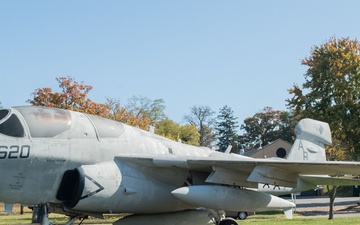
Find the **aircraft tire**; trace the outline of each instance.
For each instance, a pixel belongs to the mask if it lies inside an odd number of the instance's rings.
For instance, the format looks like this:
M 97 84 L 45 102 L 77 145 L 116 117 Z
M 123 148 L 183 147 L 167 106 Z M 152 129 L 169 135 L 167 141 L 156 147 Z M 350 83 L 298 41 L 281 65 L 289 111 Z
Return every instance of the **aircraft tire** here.
M 221 225 L 238 225 L 238 224 L 234 219 L 230 218 L 227 218 L 223 220 L 218 224 Z
M 238 214 L 238 218 L 241 220 L 245 220 L 247 217 L 247 212 L 239 212 Z

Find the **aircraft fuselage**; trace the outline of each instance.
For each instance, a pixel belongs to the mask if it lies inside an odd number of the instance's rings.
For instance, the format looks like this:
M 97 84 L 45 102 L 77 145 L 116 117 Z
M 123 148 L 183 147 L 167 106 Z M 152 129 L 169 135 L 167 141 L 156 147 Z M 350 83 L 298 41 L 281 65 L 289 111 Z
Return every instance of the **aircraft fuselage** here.
M 81 210 L 94 210 L 86 207 L 90 204 L 98 204 L 97 211 L 125 212 L 148 212 L 152 207 L 154 212 L 163 212 L 174 211 L 189 208 L 189 206 L 171 195 L 171 191 L 183 185 L 188 175 L 188 171 L 174 168 L 151 168 L 131 163 L 122 163 L 114 158 L 119 155 L 124 154 L 162 155 L 179 154 L 180 146 L 182 154 L 205 156 L 209 154 L 212 150 L 189 146 L 184 149 L 184 145 L 141 130 L 112 121 L 79 113 L 57 109 L 36 107 L 19 107 L 10 109 L 7 113 L 3 111 L 3 116 L 0 120 L 7 120 L 13 123 L 2 122 L 0 126 L 0 174 L 2 178 L 0 184 L 0 201 L 11 203 L 34 204 L 49 203 L 61 203 L 65 199 L 59 199 L 61 194 L 65 198 L 76 198 L 71 194 L 67 193 L 66 185 L 73 187 L 78 187 L 72 174 L 64 181 L 64 172 L 77 169 L 89 173 L 95 172 L 94 176 L 111 176 L 117 176 L 113 179 L 118 189 L 111 192 L 91 180 L 95 178 L 85 174 L 84 189 L 74 204 L 74 209 Z M 115 168 L 117 175 L 111 174 L 105 175 L 101 174 L 103 168 L 105 174 L 108 168 Z M 5 131 L 18 127 L 19 133 Z M 99 202 L 104 196 L 110 199 L 103 203 Z M 65 183 L 62 191 L 59 195 L 62 182 Z M 104 166 L 104 162 L 109 164 Z M 94 194 L 100 192 L 95 197 Z M 157 204 L 155 208 L 151 206 Z

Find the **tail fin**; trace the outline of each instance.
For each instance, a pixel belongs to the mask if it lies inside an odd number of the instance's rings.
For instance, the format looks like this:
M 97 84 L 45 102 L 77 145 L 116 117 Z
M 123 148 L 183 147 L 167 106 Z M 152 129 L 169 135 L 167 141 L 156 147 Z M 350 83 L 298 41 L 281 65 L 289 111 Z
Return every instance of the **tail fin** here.
M 293 145 L 287 158 L 288 160 L 303 161 L 326 161 L 325 144 L 332 144 L 331 136 L 331 132 L 328 123 L 323 122 L 311 119 L 302 119 L 297 125 L 295 129 L 296 135 L 296 139 Z

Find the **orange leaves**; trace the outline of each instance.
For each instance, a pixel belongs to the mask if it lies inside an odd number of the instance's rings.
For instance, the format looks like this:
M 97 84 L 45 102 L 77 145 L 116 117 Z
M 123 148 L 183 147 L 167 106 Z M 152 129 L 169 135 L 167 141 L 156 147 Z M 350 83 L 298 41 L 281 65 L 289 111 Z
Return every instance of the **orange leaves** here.
M 30 99 L 27 101 L 33 105 L 42 106 L 62 108 L 86 113 L 101 116 L 105 116 L 109 113 L 109 109 L 108 105 L 96 103 L 87 97 L 88 91 L 92 90 L 92 86 L 81 83 L 76 82 L 74 78 L 68 77 L 60 77 L 55 79 L 59 82 L 59 86 L 62 90 L 62 92 L 52 92 L 52 89 L 47 87 L 37 89 L 33 94 L 35 99 Z
M 40 88 L 36 90 L 35 91 L 33 94 L 35 99 L 31 100 L 30 99 L 27 101 L 33 105 L 44 106 L 51 107 L 55 107 L 56 97 L 52 92 L 52 89 L 50 88 Z
M 105 104 L 97 103 L 87 97 L 88 93 L 94 88 L 92 86 L 79 83 L 72 77 L 59 77 L 55 79 L 59 82 L 59 87 L 63 90 L 60 92 L 53 92 L 51 88 L 48 87 L 36 89 L 33 94 L 34 98 L 27 101 L 33 105 L 39 106 L 54 107 L 66 109 L 85 113 L 99 116 L 116 120 L 142 129 L 147 130 L 151 120 L 149 117 L 139 113 L 135 113 L 131 110 L 120 106 L 120 101 L 108 98 L 108 103 Z
M 302 86 L 302 90 L 299 86 L 295 85 L 288 92 L 294 96 L 288 100 L 288 106 L 293 109 L 296 117 L 308 117 L 328 122 L 332 129 L 333 140 L 338 140 L 339 144 L 333 146 L 334 151 L 341 153 L 346 148 L 346 153 L 336 155 L 332 152 L 332 158 L 342 158 L 346 155 L 352 157 L 356 160 L 360 159 L 360 145 L 358 141 L 360 134 L 360 130 L 359 126 L 360 120 L 360 44 L 357 39 L 352 40 L 349 38 L 332 38 L 324 44 L 312 48 L 311 55 L 303 60 L 302 64 L 308 66 L 305 76 L 306 81 Z

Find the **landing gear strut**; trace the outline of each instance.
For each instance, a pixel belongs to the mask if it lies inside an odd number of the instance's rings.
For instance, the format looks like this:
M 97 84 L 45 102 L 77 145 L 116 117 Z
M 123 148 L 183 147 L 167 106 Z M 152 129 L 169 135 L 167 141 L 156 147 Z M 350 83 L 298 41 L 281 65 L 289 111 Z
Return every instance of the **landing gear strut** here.
M 32 209 L 33 210 L 32 219 L 32 223 L 42 223 L 43 218 L 45 214 L 45 205 L 34 205 Z
M 48 205 L 44 204 L 39 204 L 41 205 L 34 205 L 33 208 L 32 223 L 37 223 L 43 225 L 53 225 L 53 223 L 51 223 L 48 217 L 49 213 Z M 70 225 L 74 223 L 77 220 L 81 218 L 84 220 L 86 217 L 78 215 L 72 215 L 71 217 L 70 215 L 68 222 L 64 224 L 66 225 Z
M 39 223 L 43 225 L 51 225 L 52 223 L 50 221 L 48 217 L 48 210 L 46 205 L 45 204 L 41 204 L 39 205 L 34 205 L 33 208 L 32 223 Z
M 238 224 L 235 219 L 228 217 L 229 218 L 225 218 L 225 212 L 223 210 L 219 210 L 207 209 L 208 213 L 209 212 L 213 219 L 213 222 L 217 225 L 238 225 Z

